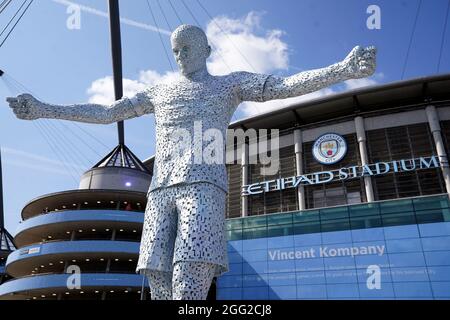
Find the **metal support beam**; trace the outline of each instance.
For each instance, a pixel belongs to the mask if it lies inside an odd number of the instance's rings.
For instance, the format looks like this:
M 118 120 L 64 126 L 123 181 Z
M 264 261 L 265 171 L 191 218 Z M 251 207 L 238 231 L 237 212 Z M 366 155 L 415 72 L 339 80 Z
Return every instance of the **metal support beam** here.
M 115 99 L 120 100 L 123 96 L 122 54 L 121 41 L 120 22 L 119 5 L 118 0 L 109 0 L 109 11 L 110 27 L 111 49 L 112 55 L 113 73 L 114 83 Z M 118 124 L 118 132 L 119 144 L 124 145 L 124 122 L 120 121 Z
M 369 165 L 368 157 L 366 141 L 366 134 L 365 132 L 364 119 L 359 116 L 355 118 L 355 123 L 357 139 L 359 147 L 360 156 L 362 165 Z M 365 190 L 366 194 L 367 202 L 374 202 L 374 195 L 371 177 L 369 176 L 365 176 L 364 179 Z
M 434 106 L 428 106 L 426 109 L 426 113 L 431 133 L 432 133 L 435 144 L 436 149 L 440 164 L 441 170 L 445 183 L 446 190 L 450 197 L 450 170 L 446 151 L 441 132 L 440 122 L 438 112 Z
M 294 145 L 295 155 L 296 171 L 296 175 L 298 176 L 302 175 L 304 171 L 303 166 L 303 157 L 302 138 L 302 134 L 300 129 L 296 129 L 295 131 L 294 129 Z M 297 189 L 298 207 L 299 210 L 305 210 L 306 208 L 305 194 L 305 190 L 303 185 L 299 185 Z
M 241 157 L 241 162 L 242 180 L 241 187 L 248 185 L 249 169 L 249 146 L 246 142 L 242 144 Z M 241 207 L 241 216 L 245 218 L 248 214 L 248 196 L 243 196 L 241 195 L 242 206 Z

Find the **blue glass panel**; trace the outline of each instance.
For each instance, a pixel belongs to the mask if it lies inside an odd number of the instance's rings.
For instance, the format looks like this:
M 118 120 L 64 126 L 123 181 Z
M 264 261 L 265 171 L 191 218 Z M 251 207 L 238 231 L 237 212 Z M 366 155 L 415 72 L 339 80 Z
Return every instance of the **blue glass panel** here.
M 291 272 L 287 273 L 279 273 L 269 274 L 268 277 L 269 286 L 279 286 L 292 285 L 296 285 L 296 276 L 295 272 Z
M 320 219 L 318 210 L 311 210 L 307 211 L 297 212 L 293 214 L 293 222 L 296 223 L 302 223 L 315 221 L 319 221 Z
M 266 227 L 267 225 L 267 216 L 263 215 L 264 216 L 254 216 L 243 219 L 243 228 L 251 228 Z
M 321 233 L 322 231 L 324 235 L 325 234 L 329 232 L 350 230 L 351 229 L 350 225 L 350 221 L 347 217 L 346 219 L 341 219 L 329 220 L 321 221 Z
M 243 243 L 243 250 L 245 251 L 250 250 L 263 249 L 267 249 L 267 238 L 259 238 L 261 239 L 244 240 Z
M 248 262 L 263 261 L 267 261 L 268 257 L 268 251 L 266 250 L 253 250 L 249 251 L 244 251 L 242 255 L 244 261 Z
M 293 247 L 294 245 L 294 237 L 292 236 L 283 236 L 281 237 L 274 237 L 268 238 L 268 248 L 282 248 Z
M 355 259 L 351 257 L 335 257 L 331 258 L 324 258 L 325 270 L 336 270 L 351 269 L 355 268 Z
M 331 284 L 327 285 L 327 294 L 329 298 L 358 298 L 359 296 L 358 285 L 356 284 Z
M 242 230 L 238 229 L 239 230 L 227 230 L 226 233 L 226 239 L 229 241 L 241 240 L 243 239 L 243 235 Z
M 416 267 L 425 266 L 425 261 L 424 256 L 422 252 L 418 252 L 420 253 L 406 253 L 390 254 L 388 255 L 391 267 Z
M 324 262 L 322 258 L 317 258 L 315 259 L 299 259 L 295 260 L 295 264 L 296 270 L 297 272 L 310 271 L 317 271 L 324 270 Z
M 368 274 L 367 272 L 367 268 L 363 269 L 358 269 L 357 272 L 358 282 L 361 284 L 366 284 L 369 279 L 369 277 L 374 274 L 370 270 Z M 380 267 L 381 279 L 380 277 L 381 284 L 386 283 L 388 283 L 392 282 L 391 273 L 390 268 L 382 267 Z M 372 282 L 373 278 L 370 278 L 372 284 Z
M 268 270 L 267 261 L 262 261 L 264 262 L 244 262 L 243 265 L 243 274 L 255 274 L 268 273 Z
M 342 243 L 351 242 L 352 240 L 351 233 L 350 229 L 346 231 L 342 231 L 328 232 L 322 233 L 322 243 L 325 244 L 331 244 Z
M 450 281 L 450 266 L 436 266 L 432 267 L 428 267 L 429 277 L 431 281 Z
M 400 282 L 402 283 L 393 283 L 394 291 L 397 298 L 432 298 L 432 293 L 431 288 L 429 282 L 404 282 L 406 283 Z
M 228 241 L 227 244 L 227 248 L 228 252 L 242 252 L 243 248 L 243 241 L 239 240 L 237 241 Z
M 228 252 L 228 255 L 229 263 L 242 263 L 243 261 L 241 253 L 235 252 Z
M 243 263 L 230 263 L 229 266 L 229 272 L 225 273 L 228 275 L 241 275 L 242 273 L 243 267 Z
M 441 223 L 437 223 L 423 224 L 419 225 L 419 230 L 422 237 L 446 236 L 450 236 L 450 222 L 443 222 Z
M 403 226 L 385 227 L 384 228 L 384 232 L 385 236 L 385 240 L 392 239 L 416 238 L 419 237 L 419 234 L 417 225 L 407 225 Z
M 269 288 L 270 287 L 267 286 L 263 287 L 251 287 L 243 288 L 243 300 L 268 300 L 269 298 Z
M 379 203 L 380 210 L 381 214 L 400 213 L 398 212 L 414 211 L 413 205 L 411 200 L 410 199 L 406 199 L 404 200 L 388 201 Z
M 242 223 L 243 219 L 239 218 L 235 219 L 236 218 L 232 219 L 227 219 L 226 222 L 226 229 L 228 230 L 237 229 L 241 229 L 242 227 Z
M 295 260 L 287 260 L 283 261 L 269 261 L 268 264 L 268 269 L 269 273 L 288 272 L 295 272 Z
M 349 207 L 343 206 L 345 207 L 340 207 L 321 209 L 320 212 L 320 217 L 321 221 L 347 218 L 349 217 L 348 208 Z
M 297 298 L 300 299 L 326 299 L 327 295 L 326 285 L 298 285 L 297 288 Z
M 431 284 L 432 286 L 434 298 L 445 298 L 450 299 L 450 282 L 432 282 Z
M 220 300 L 242 300 L 242 288 L 218 288 L 216 293 L 217 295 L 217 299 Z
M 409 239 L 391 240 L 387 240 L 386 242 L 387 252 L 390 253 L 413 252 L 420 252 L 422 251 L 422 247 L 421 242 L 419 238 L 415 238 L 417 239 Z
M 279 299 L 283 300 L 292 299 L 296 299 L 297 295 L 297 293 L 296 286 L 273 286 L 269 288 L 269 299 L 272 300 L 279 300 Z
M 425 256 L 426 264 L 429 266 L 437 266 L 450 265 L 450 251 L 432 251 L 428 252 L 424 252 Z
M 375 203 L 371 204 L 366 204 L 349 206 L 349 213 L 350 217 L 371 216 L 379 215 L 380 214 L 379 205 L 378 203 Z
M 293 214 L 291 213 L 278 213 L 280 214 L 275 214 L 267 215 L 267 225 L 270 226 L 277 225 L 292 224 L 293 222 Z
M 242 287 L 243 281 L 243 280 L 242 276 L 233 275 L 229 276 L 227 275 L 225 275 L 218 278 L 217 279 L 217 285 L 221 288 L 240 287 Z
M 243 229 L 242 232 L 242 239 L 246 240 L 251 239 L 266 239 L 267 237 L 267 227 L 262 227 L 264 228 L 255 228 Z
M 450 250 L 450 236 L 442 236 L 438 237 L 422 238 L 422 242 L 423 250 L 426 251 L 439 251 Z
M 295 235 L 293 236 L 294 242 L 295 247 L 300 247 L 310 245 L 320 245 L 322 240 L 321 235 L 320 233 L 312 233 L 314 234 Z
M 356 256 L 355 259 L 356 263 L 356 267 L 359 269 L 364 268 L 365 270 L 368 266 L 372 265 L 376 265 L 380 267 L 380 268 L 384 268 L 389 267 L 389 262 L 388 257 L 385 253 L 384 255 L 366 255 Z
M 380 240 L 384 240 L 384 232 L 383 228 L 374 228 L 372 229 L 368 229 L 352 230 L 351 232 L 352 238 L 354 242 L 373 241 Z
M 320 284 L 325 284 L 326 282 L 325 275 L 324 271 L 314 271 L 310 272 L 297 272 L 296 275 L 297 284 L 299 285 Z
M 357 283 L 357 275 L 356 270 L 340 270 L 336 271 L 326 271 L 326 278 L 327 284 L 351 283 Z
M 294 228 L 293 233 L 294 235 L 299 234 L 304 234 L 319 233 L 321 230 L 321 226 L 319 221 L 314 221 L 316 222 L 298 223 L 294 224 Z
M 266 274 L 258 274 L 256 275 L 244 275 L 243 278 L 243 287 L 248 287 L 267 286 L 268 284 L 268 275 Z
M 413 204 L 416 211 L 421 210 L 426 210 L 444 208 L 448 208 L 449 206 L 448 197 L 446 196 L 438 196 L 436 197 L 431 197 L 419 198 L 413 199 Z
M 276 237 L 289 236 L 294 234 L 294 226 L 291 224 L 287 224 L 283 225 L 269 226 L 267 228 L 267 236 L 270 237 Z
M 373 298 L 380 299 L 384 298 L 391 299 L 395 297 L 392 283 L 386 282 L 381 282 L 381 284 L 380 289 L 369 289 L 366 284 L 359 284 L 359 287 L 360 297 L 364 299 Z
M 391 273 L 392 281 L 395 282 L 415 282 L 426 281 L 428 282 L 429 280 L 426 267 L 410 267 L 406 268 L 391 268 Z

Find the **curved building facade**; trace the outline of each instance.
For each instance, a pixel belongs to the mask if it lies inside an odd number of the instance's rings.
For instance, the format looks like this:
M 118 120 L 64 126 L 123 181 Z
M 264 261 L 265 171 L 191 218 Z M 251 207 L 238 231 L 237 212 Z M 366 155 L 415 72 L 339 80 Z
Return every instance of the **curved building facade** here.
M 68 300 L 72 299 L 107 300 L 136 300 L 148 298 L 148 285 L 143 276 L 135 274 L 146 201 L 146 193 L 152 176 L 137 160 L 132 158 L 132 153 L 123 146 L 116 149 L 92 169 L 85 173 L 81 181 L 79 190 L 65 191 L 43 196 L 28 203 L 22 211 L 22 221 L 17 230 L 14 239 L 17 249 L 10 254 L 4 266 L 6 273 L 14 278 L 0 286 L 0 299 Z M 134 165 L 125 167 L 117 163 L 119 158 Z

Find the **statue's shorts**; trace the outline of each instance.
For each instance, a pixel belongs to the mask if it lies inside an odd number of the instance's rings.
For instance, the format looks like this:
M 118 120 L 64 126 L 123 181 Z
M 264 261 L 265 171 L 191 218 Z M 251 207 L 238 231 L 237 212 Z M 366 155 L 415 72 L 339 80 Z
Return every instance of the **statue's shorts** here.
M 155 270 L 159 271 L 172 272 L 174 264 L 178 262 L 189 261 L 207 262 L 216 264 L 215 277 L 228 271 L 228 262 L 225 229 L 225 214 L 226 192 L 213 184 L 205 182 L 197 182 L 189 184 L 177 185 L 153 190 L 148 193 L 148 200 L 146 208 L 138 265 L 136 271 L 144 274 Z

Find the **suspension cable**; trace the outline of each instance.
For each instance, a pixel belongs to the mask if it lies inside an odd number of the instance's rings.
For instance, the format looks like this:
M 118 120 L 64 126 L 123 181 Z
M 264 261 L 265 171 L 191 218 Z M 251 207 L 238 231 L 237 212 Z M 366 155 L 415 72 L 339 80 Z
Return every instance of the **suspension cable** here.
M 165 53 L 166 57 L 173 72 L 175 72 L 174 68 L 171 61 L 166 47 L 162 38 L 158 23 L 157 22 L 154 14 L 150 4 L 149 0 L 146 0 L 148 7 L 154 23 L 158 30 L 158 32 L 159 38 Z
M 442 56 L 445 40 L 445 38 L 448 20 L 449 18 L 450 0 L 448 0 L 447 9 L 446 8 L 445 20 L 442 35 L 440 47 L 440 51 L 438 60 L 437 69 L 437 73 L 438 73 L 440 68 Z
M 0 44 L 0 48 L 1 48 L 15 28 L 22 18 L 27 11 L 28 9 L 34 1 L 35 0 L 30 0 L 29 4 L 27 6 L 19 17 L 15 23 L 12 27 L 8 34 L 7 34 L 5 38 Z
M 1 30 L 0 37 L 1 37 L 7 29 L 12 22 L 22 9 L 25 4 L 26 4 L 27 0 L 24 0 L 22 4 L 13 16 L 9 21 L 2 31 Z
M 407 52 L 401 75 L 401 80 L 402 78 L 403 80 L 407 65 L 407 64 L 409 57 L 409 55 L 411 48 L 415 32 L 418 19 L 422 3 L 422 0 L 419 0 L 419 2 L 416 13 L 415 17 L 411 34 L 409 41 Z

